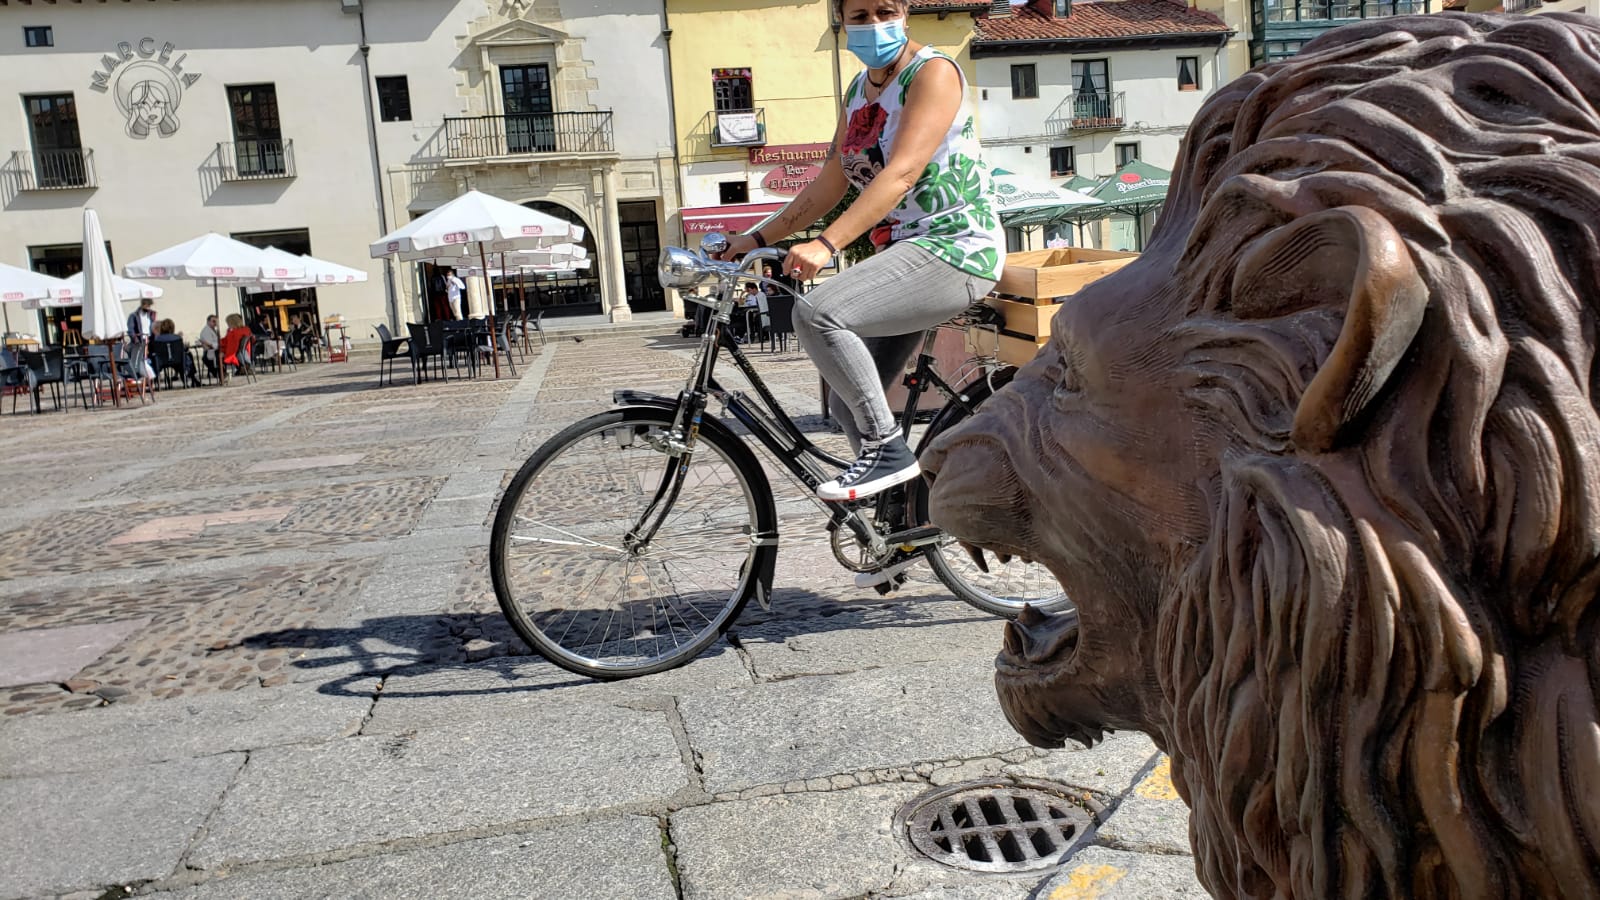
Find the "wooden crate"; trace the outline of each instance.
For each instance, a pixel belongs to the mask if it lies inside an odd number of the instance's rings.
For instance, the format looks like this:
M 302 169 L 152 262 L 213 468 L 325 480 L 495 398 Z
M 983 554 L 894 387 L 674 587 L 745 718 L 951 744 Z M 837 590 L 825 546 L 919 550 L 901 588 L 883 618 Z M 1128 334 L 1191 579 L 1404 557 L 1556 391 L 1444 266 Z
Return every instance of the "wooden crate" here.
M 1056 249 L 1013 253 L 1007 256 L 1005 269 L 994 292 L 1035 300 L 1051 300 L 1075 293 L 1084 286 L 1121 268 L 1138 257 L 1137 253 L 1075 248 Z
M 1047 338 L 1051 333 L 1051 322 L 1061 305 L 1056 303 L 1016 301 L 991 296 L 986 302 L 1004 316 L 1003 330 L 1020 335 Z

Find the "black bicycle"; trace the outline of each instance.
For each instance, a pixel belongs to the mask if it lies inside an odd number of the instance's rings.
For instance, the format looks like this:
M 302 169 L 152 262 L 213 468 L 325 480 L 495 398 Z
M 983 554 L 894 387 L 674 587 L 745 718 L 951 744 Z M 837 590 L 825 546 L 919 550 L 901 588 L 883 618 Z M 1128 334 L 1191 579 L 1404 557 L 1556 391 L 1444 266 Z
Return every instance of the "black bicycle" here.
M 502 496 L 492 534 L 491 567 L 497 598 L 510 624 L 531 647 L 562 668 L 605 680 L 660 672 L 689 662 L 727 630 L 751 598 L 768 608 L 780 537 L 780 520 L 766 469 L 750 445 L 751 437 L 802 485 L 826 516 L 834 558 L 852 572 L 885 574 L 916 555 L 925 557 L 936 577 L 959 598 L 990 613 L 1015 617 L 1026 603 L 1046 612 L 1070 607 L 1070 601 L 1045 567 L 1017 560 L 987 562 L 979 552 L 969 555 L 927 519 L 927 485 L 919 478 L 862 501 L 834 503 L 815 498 L 813 490 L 850 464 L 814 445 L 783 410 L 734 339 L 729 325 L 738 284 L 749 279 L 788 291 L 784 285 L 750 274 L 757 261 L 782 259 L 784 250 L 758 249 L 738 264 L 710 258 L 727 245 L 720 235 L 709 235 L 698 253 L 673 247 L 663 251 L 659 273 L 664 286 L 683 289 L 714 279 L 718 290 L 699 301 L 712 309 L 690 376 L 676 398 L 622 389 L 613 394 L 617 408 L 579 421 L 548 440 L 520 469 Z M 915 445 L 918 455 L 941 433 L 960 422 L 1016 373 L 989 358 L 974 356 L 950 384 L 934 367 L 933 346 L 939 327 L 963 327 L 992 312 L 980 305 L 952 322 L 928 330 L 914 368 L 905 378 L 909 393 L 899 424 L 911 436 L 920 397 L 932 388 L 947 399 Z M 748 380 L 756 397 L 722 387 L 714 373 L 723 351 Z M 886 594 L 905 581 L 903 571 L 875 586 Z M 726 419 L 712 413 L 712 402 L 723 405 Z

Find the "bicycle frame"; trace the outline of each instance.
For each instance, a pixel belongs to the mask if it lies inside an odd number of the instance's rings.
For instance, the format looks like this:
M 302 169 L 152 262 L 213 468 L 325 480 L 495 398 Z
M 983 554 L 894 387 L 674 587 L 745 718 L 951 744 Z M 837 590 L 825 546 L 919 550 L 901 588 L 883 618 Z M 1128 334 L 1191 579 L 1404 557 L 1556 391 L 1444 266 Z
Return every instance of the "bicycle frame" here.
M 630 549 L 641 541 L 647 543 L 656 528 L 648 524 L 656 509 L 669 509 L 676 497 L 707 407 L 714 400 L 723 404 L 724 413 L 740 424 L 807 490 L 807 495 L 829 515 L 829 530 L 845 527 L 881 564 L 895 547 L 909 553 L 942 537 L 935 527 L 915 527 L 905 520 L 906 488 L 901 485 L 864 502 L 828 502 L 815 497 L 815 488 L 835 475 L 824 468 L 844 469 L 851 463 L 817 447 L 787 415 L 731 333 L 730 323 L 734 304 L 734 289 L 740 280 L 751 280 L 788 290 L 786 286 L 758 276 L 743 276 L 743 269 L 772 251 L 755 251 L 746 260 L 745 266 L 719 275 L 719 296 L 699 348 L 694 368 L 677 399 L 628 390 L 615 391 L 612 399 L 620 405 L 638 404 L 677 409 L 669 448 L 669 469 L 638 522 L 625 539 Z M 926 330 L 914 369 L 904 377 L 909 396 L 898 420 L 903 433 L 910 435 L 921 396 L 931 388 L 971 413 L 967 396 L 944 379 L 935 367 L 934 344 L 942 324 Z M 741 390 L 730 390 L 715 378 L 716 362 L 724 349 L 757 394 L 754 402 Z M 886 523 L 904 525 L 900 531 L 886 533 L 879 527 Z M 862 514 L 869 509 L 874 513 L 871 519 Z M 804 297 L 790 290 L 801 303 Z

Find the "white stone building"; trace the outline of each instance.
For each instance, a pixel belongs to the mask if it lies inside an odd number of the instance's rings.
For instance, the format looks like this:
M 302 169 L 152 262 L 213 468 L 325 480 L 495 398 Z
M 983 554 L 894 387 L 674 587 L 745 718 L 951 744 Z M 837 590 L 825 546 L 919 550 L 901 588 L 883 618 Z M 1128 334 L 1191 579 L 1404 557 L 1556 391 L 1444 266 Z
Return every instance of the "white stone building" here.
M 1058 186 L 1075 177 L 1100 180 L 1132 157 L 1170 171 L 1187 127 L 1211 92 L 1239 73 L 1228 71 L 1226 49 L 1232 30 L 1212 14 L 1168 0 L 1032 0 L 1025 6 L 997 7 L 995 14 L 979 19 L 971 50 L 977 70 L 983 152 L 988 164 Z M 1133 220 L 1119 217 L 1085 230 L 1086 243 L 1095 246 L 1134 247 Z M 1058 234 L 1077 243 L 1076 231 L 1069 226 L 1047 235 L 1011 235 L 1014 249 Z
M 0 115 L 0 261 L 65 275 L 78 267 L 82 208 L 99 211 L 116 265 L 209 231 L 365 268 L 370 282 L 318 291 L 308 305 L 288 294 L 266 312 L 282 321 L 291 312 L 341 313 L 355 338 L 368 338 L 378 322 L 420 321 L 427 315 L 421 267 L 368 259 L 367 245 L 381 234 L 472 187 L 579 221 L 588 229 L 595 267 L 584 275 L 542 280 L 527 302 L 553 315 L 609 313 L 614 318 L 666 306 L 653 274 L 656 248 L 678 206 L 660 0 L 167 0 L 148 4 L 0 2 Z M 211 290 L 169 281 L 158 309 L 193 337 L 212 305 Z M 10 305 L 10 328 L 33 333 L 40 325 Z M 237 296 L 224 296 L 224 312 L 237 307 Z

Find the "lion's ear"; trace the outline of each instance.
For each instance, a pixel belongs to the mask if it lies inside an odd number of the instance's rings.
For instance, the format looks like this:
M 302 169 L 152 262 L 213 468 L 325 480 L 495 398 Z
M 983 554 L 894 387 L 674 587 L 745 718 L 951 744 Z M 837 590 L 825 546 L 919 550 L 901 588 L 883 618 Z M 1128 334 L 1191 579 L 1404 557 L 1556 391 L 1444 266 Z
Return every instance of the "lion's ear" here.
M 1421 325 L 1428 298 L 1427 288 L 1405 243 L 1393 226 L 1375 212 L 1361 207 L 1343 207 L 1304 216 L 1261 237 L 1242 256 L 1232 284 L 1231 310 L 1240 319 L 1274 318 L 1312 309 L 1343 310 L 1343 322 L 1339 337 L 1304 393 L 1295 414 L 1292 436 L 1297 447 L 1315 452 L 1333 449 L 1341 429 L 1364 411 L 1402 359 Z

